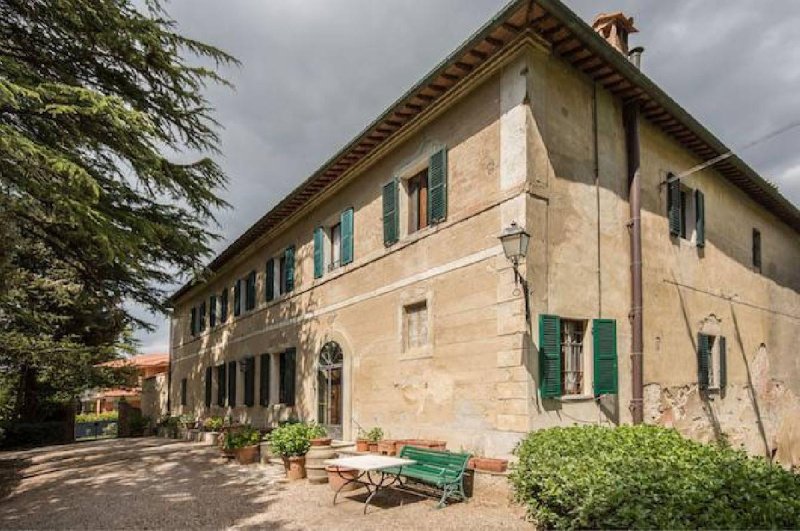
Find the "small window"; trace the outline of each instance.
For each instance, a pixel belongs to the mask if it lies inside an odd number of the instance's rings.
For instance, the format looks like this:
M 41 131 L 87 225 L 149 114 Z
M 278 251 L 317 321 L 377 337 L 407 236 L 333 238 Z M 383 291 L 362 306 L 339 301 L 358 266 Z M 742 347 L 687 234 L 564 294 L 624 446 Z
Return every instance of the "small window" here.
M 201 332 L 205 330 L 206 325 L 205 321 L 206 315 L 206 302 L 202 302 L 199 308 L 198 321 L 198 330 Z
M 250 311 L 254 310 L 256 303 L 256 271 L 251 271 L 246 278 L 245 285 L 246 285 L 245 294 L 245 311 Z
M 226 393 L 226 364 L 221 364 L 216 367 L 217 381 L 217 406 L 221 407 L 225 407 Z
M 220 304 L 220 317 L 219 319 L 220 323 L 224 323 L 227 321 L 228 313 L 228 296 L 229 290 L 226 286 L 221 293 Z
M 752 234 L 752 263 L 754 268 L 760 273 L 762 266 L 762 259 L 761 236 L 761 232 L 757 229 L 753 229 Z
M 197 335 L 198 326 L 197 323 L 197 308 L 192 306 L 190 313 L 190 332 L 191 336 Z
M 705 247 L 705 203 L 704 194 L 699 190 L 694 190 L 682 184 L 680 180 L 675 180 L 674 174 L 668 174 L 667 212 L 670 234 L 675 237 L 690 241 L 700 247 Z
M 237 361 L 230 361 L 228 364 L 227 376 L 228 378 L 228 401 L 227 405 L 230 407 L 236 407 L 237 381 Z
M 250 357 L 243 360 L 244 376 L 244 405 L 248 407 L 254 406 L 255 402 L 255 357 Z
M 180 387 L 180 402 L 181 406 L 186 406 L 187 404 L 187 380 L 188 379 L 184 378 L 181 380 Z
M 328 256 L 330 257 L 329 259 L 328 270 L 331 271 L 337 268 L 341 265 L 341 241 L 342 233 L 341 228 L 341 223 L 337 223 L 330 227 L 330 234 L 329 241 L 330 243 Z
M 428 344 L 429 339 L 427 302 L 422 302 L 413 304 L 404 307 L 404 321 L 405 351 L 409 351 L 418 348 L 422 348 Z
M 259 404 L 262 406 L 268 406 L 270 402 L 271 371 L 272 357 L 270 354 L 263 354 L 260 356 L 259 381 Z
M 726 338 L 723 336 L 717 336 L 705 334 L 699 334 L 698 339 L 698 381 L 700 389 L 706 391 L 721 391 L 726 387 L 727 375 L 727 355 Z
M 206 408 L 210 408 L 212 403 L 213 374 L 213 368 L 209 365 L 205 370 L 205 382 L 204 380 L 205 388 L 204 402 Z
M 278 273 L 277 277 L 279 280 L 277 292 L 280 296 L 286 292 L 286 278 L 287 280 L 286 258 L 283 254 L 277 262 L 278 268 Z
M 408 234 L 413 233 L 428 226 L 428 171 L 426 167 L 425 171 L 420 172 L 408 180 L 407 186 L 408 198 L 409 221 Z
M 582 395 L 584 391 L 584 351 L 585 321 L 561 319 L 561 360 L 562 372 L 561 376 L 563 395 Z
M 217 325 L 217 295 L 211 295 L 209 299 L 209 326 L 212 328 Z

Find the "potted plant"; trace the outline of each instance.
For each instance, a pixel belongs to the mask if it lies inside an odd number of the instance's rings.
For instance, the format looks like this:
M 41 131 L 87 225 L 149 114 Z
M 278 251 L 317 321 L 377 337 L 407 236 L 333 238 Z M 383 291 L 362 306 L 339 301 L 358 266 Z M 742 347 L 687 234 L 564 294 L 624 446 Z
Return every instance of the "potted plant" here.
M 308 425 L 301 423 L 287 423 L 272 431 L 269 437 L 270 445 L 274 453 L 282 457 L 288 480 L 297 480 L 302 479 L 306 476 L 305 463 L 305 456 L 311 446 Z
M 378 444 L 382 439 L 384 434 L 383 430 L 379 427 L 374 427 L 366 433 L 366 437 L 368 441 L 369 445 L 369 452 L 378 452 Z
M 489 458 L 481 456 L 474 456 L 476 457 L 471 457 L 468 463 L 468 468 L 473 470 L 496 473 L 502 473 L 506 471 L 508 466 L 508 459 Z
M 332 443 L 332 438 L 328 437 L 325 427 L 314 422 L 308 423 L 308 433 L 311 446 L 328 446 Z
M 202 428 L 203 432 L 201 436 L 203 444 L 212 445 L 217 443 L 220 431 L 223 427 L 224 419 L 219 416 L 213 416 L 205 419 L 202 424 Z
M 359 428 L 358 433 L 359 435 L 356 440 L 356 452 L 369 452 L 369 440 L 366 435 L 363 429 Z
M 326 470 L 328 478 L 328 483 L 333 491 L 349 491 L 354 490 L 361 485 L 355 482 L 349 483 L 346 487 L 342 488 L 349 480 L 353 479 L 358 475 L 356 470 L 344 467 L 332 466 L 326 466 Z
M 196 423 L 196 419 L 194 415 L 188 414 L 184 414 L 178 417 L 179 433 L 180 437 L 184 439 L 190 440 L 194 434 L 194 428 Z
M 239 464 L 246 465 L 256 462 L 258 458 L 259 443 L 261 439 L 261 433 L 247 424 L 238 430 L 232 430 L 226 433 L 223 445 L 223 451 L 234 456 Z

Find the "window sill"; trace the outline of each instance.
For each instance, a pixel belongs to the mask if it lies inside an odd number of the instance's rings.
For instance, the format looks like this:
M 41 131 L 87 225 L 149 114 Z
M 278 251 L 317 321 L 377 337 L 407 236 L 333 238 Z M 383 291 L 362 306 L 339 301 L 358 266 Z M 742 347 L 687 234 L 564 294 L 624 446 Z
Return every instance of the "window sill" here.
M 594 401 L 595 397 L 591 395 L 565 395 L 555 399 L 561 402 L 573 402 Z
M 414 360 L 429 359 L 433 358 L 433 354 L 432 349 L 429 345 L 425 347 L 420 347 L 409 350 L 401 353 L 400 357 L 400 361 L 409 361 Z

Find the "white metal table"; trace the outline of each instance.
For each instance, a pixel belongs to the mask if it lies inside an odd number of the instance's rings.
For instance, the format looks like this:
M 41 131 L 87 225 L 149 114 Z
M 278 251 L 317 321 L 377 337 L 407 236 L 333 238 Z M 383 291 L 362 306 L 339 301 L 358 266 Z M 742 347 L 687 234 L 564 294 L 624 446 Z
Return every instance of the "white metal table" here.
M 362 455 L 328 460 L 324 461 L 326 465 L 340 467 L 338 474 L 347 481 L 341 485 L 334 495 L 333 505 L 335 505 L 339 494 L 348 484 L 358 483 L 364 486 L 369 494 L 365 501 L 364 512 L 365 515 L 370 502 L 380 489 L 394 485 L 400 481 L 400 474 L 403 466 L 415 464 L 414 460 L 377 455 Z M 354 477 L 348 478 L 342 474 L 341 467 L 358 471 Z M 386 470 L 396 468 L 394 472 Z

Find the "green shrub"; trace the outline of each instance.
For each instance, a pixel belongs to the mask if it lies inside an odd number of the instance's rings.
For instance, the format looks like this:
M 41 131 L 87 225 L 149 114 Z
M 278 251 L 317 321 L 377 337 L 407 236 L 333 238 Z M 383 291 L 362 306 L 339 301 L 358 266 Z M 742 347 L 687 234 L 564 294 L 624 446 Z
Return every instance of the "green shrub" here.
M 58 444 L 67 441 L 65 430 L 65 423 L 62 421 L 47 421 L 30 423 L 12 422 L 0 423 L 0 448 L 10 448 L 43 446 L 51 444 Z
M 384 435 L 383 430 L 379 427 L 374 427 L 366 432 L 365 436 L 368 441 L 372 443 L 376 443 L 382 440 Z
M 75 419 L 75 423 L 107 422 L 106 421 L 118 421 L 118 411 L 107 411 L 109 412 L 95 413 L 84 413 L 76 415 Z
M 651 426 L 609 428 L 586 426 L 569 428 L 556 428 L 532 433 L 514 450 L 520 459 L 510 476 L 517 500 L 527 506 L 529 516 L 542 528 L 796 528 L 800 522 L 800 477 L 762 459 L 748 457 L 742 452 L 719 446 L 705 445 L 685 439 L 677 431 Z
M 131 435 L 136 436 L 140 436 L 144 434 L 145 430 L 149 427 L 151 423 L 151 419 L 147 416 L 143 416 L 139 410 L 135 410 L 138 412 L 131 415 L 129 426 L 130 424 Z
M 224 419 L 219 416 L 212 416 L 204 420 L 202 426 L 204 431 L 209 432 L 217 432 L 221 430 L 224 424 Z
M 269 438 L 270 447 L 275 454 L 285 457 L 298 456 L 302 456 L 306 454 L 310 447 L 310 428 L 308 424 L 297 422 L 299 423 L 288 423 L 280 426 L 271 432 Z
M 327 435 L 327 431 L 324 426 L 320 425 L 315 422 L 312 422 L 307 425 L 308 429 L 308 435 L 310 439 L 316 439 L 325 438 Z
M 229 450 L 242 448 L 259 444 L 261 437 L 261 432 L 248 425 L 246 425 L 240 428 L 226 432 L 223 441 L 223 448 Z

